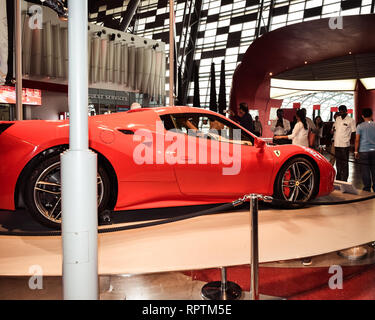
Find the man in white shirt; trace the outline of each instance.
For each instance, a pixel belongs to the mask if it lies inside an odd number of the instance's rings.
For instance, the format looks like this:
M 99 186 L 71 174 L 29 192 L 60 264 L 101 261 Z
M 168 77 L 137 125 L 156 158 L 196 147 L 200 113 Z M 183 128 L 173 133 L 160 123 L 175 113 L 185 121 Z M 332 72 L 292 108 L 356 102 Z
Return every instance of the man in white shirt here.
M 291 128 L 290 123 L 287 119 L 283 118 L 283 114 L 284 114 L 282 109 L 278 109 L 277 112 L 277 117 L 278 119 L 273 121 L 271 126 L 271 130 L 274 134 L 274 136 L 284 136 L 288 134 Z M 274 139 L 273 142 L 277 144 L 289 144 L 291 140 L 285 139 Z
M 335 137 L 334 144 L 335 148 L 336 166 L 337 172 L 336 176 L 336 180 L 347 181 L 349 172 L 348 168 L 349 152 L 350 143 L 352 136 L 356 131 L 356 125 L 354 119 L 347 115 L 347 109 L 345 105 L 341 105 L 339 108 L 339 112 L 340 114 L 337 118 L 335 122 Z

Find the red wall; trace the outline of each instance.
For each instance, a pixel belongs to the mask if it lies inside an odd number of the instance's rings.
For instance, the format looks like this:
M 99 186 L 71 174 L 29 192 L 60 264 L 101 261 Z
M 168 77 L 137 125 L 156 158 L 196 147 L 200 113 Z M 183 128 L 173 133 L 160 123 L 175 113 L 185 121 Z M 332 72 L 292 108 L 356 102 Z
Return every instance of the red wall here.
M 366 90 L 366 89 L 360 81 L 357 81 L 357 84 L 354 98 L 356 109 L 357 116 L 356 119 L 359 120 L 361 116 L 361 110 L 364 108 L 371 108 L 373 112 L 374 116 L 375 114 L 375 90 Z
M 240 94 L 235 86 L 232 86 L 230 97 L 230 108 L 236 113 L 240 103 L 244 102 L 248 104 L 249 109 L 258 110 L 259 112 L 259 120 L 261 121 L 263 129 L 263 133 L 262 137 L 273 137 L 273 133 L 272 133 L 268 124 L 270 113 L 271 108 L 280 108 L 282 104 L 283 100 L 272 99 L 269 97 L 270 87 L 270 78 L 268 75 L 265 80 L 257 88 L 255 96 Z
M 264 103 L 261 107 L 259 111 L 260 119 L 262 123 L 263 129 L 263 137 L 273 137 L 273 134 L 270 128 L 272 126 L 268 125 L 268 124 L 270 113 L 271 108 L 280 108 L 283 100 L 270 99 Z M 263 107 L 264 109 L 261 108 Z

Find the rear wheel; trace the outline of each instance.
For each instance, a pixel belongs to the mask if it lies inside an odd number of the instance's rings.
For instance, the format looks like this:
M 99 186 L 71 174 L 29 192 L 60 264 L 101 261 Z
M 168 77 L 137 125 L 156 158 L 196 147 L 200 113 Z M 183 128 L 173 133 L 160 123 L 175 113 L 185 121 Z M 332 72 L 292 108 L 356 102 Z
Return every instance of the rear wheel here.
M 25 203 L 31 215 L 40 223 L 48 227 L 58 229 L 61 225 L 61 192 L 60 159 L 60 155 L 56 155 L 45 159 L 33 169 L 29 177 L 24 190 L 24 195 Z M 98 196 L 98 212 L 101 212 L 106 209 L 110 198 L 110 181 L 108 175 L 104 169 L 99 164 L 97 178 Z
M 298 207 L 303 206 L 303 204 L 293 204 L 293 202 L 307 202 L 311 200 L 315 197 L 318 179 L 317 173 L 314 167 L 310 161 L 304 158 L 295 158 L 286 162 L 280 170 L 275 182 L 274 198 L 292 202 L 289 204 L 285 203 L 285 206 Z

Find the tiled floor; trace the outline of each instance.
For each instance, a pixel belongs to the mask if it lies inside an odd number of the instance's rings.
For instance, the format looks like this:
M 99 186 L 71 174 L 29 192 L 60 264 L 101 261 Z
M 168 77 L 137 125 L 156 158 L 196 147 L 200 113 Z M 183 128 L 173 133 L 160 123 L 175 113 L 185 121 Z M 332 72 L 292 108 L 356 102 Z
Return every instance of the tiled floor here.
M 192 278 L 179 272 L 169 272 L 167 273 L 126 276 L 128 275 L 119 276 L 104 276 L 100 277 L 100 299 L 104 300 L 201 300 L 200 291 L 205 283 L 200 281 L 193 281 Z M 46 299 L 51 300 L 62 299 L 62 277 L 43 277 L 42 288 L 33 290 L 29 288 L 30 277 L 0 277 L 0 300 L 42 300 Z
M 106 300 L 201 300 L 201 290 L 205 282 L 194 280 L 191 277 L 180 272 L 168 272 L 155 274 L 137 275 L 101 276 L 99 281 L 100 285 L 100 300 Z M 44 277 L 42 283 L 42 289 L 37 289 L 33 290 L 29 288 L 30 277 L 0 277 L 0 300 L 42 300 L 46 299 L 51 300 L 62 299 L 62 277 Z M 352 265 L 374 264 L 375 260 L 374 250 L 369 247 L 369 253 L 366 259 L 357 262 L 353 262 L 343 258 L 334 253 L 313 257 L 312 265 L 308 267 L 303 266 L 300 260 L 295 260 L 262 264 L 261 267 L 278 267 L 285 268 L 289 267 L 293 268 L 297 267 L 306 268 L 320 267 L 334 265 Z M 241 299 L 250 299 L 249 292 L 243 292 Z

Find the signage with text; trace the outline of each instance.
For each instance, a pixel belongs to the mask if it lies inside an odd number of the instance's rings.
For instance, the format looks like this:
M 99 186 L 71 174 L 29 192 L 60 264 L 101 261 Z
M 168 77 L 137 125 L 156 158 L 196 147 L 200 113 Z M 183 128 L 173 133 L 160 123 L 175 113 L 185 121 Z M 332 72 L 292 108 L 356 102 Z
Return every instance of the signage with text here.
M 35 89 L 23 88 L 22 101 L 23 104 L 30 105 L 41 105 L 42 103 L 41 94 L 41 90 Z M 16 94 L 15 87 L 7 86 L 0 86 L 0 103 L 15 104 L 16 102 Z

